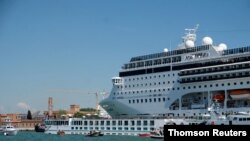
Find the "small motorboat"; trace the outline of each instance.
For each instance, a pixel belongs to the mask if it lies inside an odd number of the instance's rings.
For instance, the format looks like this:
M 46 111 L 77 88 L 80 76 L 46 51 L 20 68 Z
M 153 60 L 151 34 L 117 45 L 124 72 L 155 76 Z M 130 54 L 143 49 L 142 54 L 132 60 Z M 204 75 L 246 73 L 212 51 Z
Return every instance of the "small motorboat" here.
M 158 129 L 157 129 L 153 131 L 152 130 L 150 137 L 152 138 L 159 139 L 163 139 L 164 137 L 164 129 L 162 128 Z
M 64 136 L 65 134 L 66 133 L 62 130 L 59 130 L 57 133 L 58 136 Z
M 150 137 L 151 135 L 151 133 L 142 133 L 138 134 L 140 137 Z
M 103 136 L 104 135 L 101 131 L 95 130 L 91 130 L 86 136 L 90 137 L 94 137 Z
M 17 134 L 18 130 L 13 126 L 9 124 L 5 125 L 0 127 L 0 134 L 2 134 L 6 136 L 12 136 Z
M 45 124 L 36 124 L 35 127 L 35 132 L 45 132 L 46 128 Z

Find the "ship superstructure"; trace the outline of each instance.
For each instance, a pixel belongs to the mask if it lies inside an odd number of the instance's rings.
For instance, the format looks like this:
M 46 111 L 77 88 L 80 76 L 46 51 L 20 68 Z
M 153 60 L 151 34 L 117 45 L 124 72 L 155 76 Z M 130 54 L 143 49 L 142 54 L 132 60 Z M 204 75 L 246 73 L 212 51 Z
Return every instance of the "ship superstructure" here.
M 182 39 L 182 43 L 178 46 L 176 50 L 169 51 L 165 48 L 163 52 L 158 53 L 134 57 L 127 63 L 122 66 L 122 70 L 119 72 L 119 76 L 112 78 L 113 86 L 109 96 L 99 103 L 112 117 L 119 118 L 142 117 L 165 117 L 169 116 L 180 117 L 195 116 L 208 113 L 207 109 L 214 101 L 220 104 L 222 114 L 228 114 L 234 112 L 250 112 L 250 46 L 230 49 L 227 49 L 226 44 L 222 43 L 214 46 L 212 38 L 208 37 L 204 37 L 200 46 L 195 46 L 198 26 L 193 29 L 186 29 L 187 32 Z

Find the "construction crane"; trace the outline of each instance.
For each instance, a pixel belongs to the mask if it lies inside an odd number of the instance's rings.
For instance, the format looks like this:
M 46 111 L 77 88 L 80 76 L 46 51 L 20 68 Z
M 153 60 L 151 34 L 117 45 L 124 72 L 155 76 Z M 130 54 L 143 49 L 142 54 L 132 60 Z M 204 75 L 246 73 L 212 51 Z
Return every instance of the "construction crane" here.
M 94 92 L 90 93 L 90 92 L 87 94 L 95 94 L 96 100 L 96 110 L 97 112 L 100 108 L 99 107 L 99 96 L 97 95 L 106 95 L 106 92 L 104 91 L 100 92 Z

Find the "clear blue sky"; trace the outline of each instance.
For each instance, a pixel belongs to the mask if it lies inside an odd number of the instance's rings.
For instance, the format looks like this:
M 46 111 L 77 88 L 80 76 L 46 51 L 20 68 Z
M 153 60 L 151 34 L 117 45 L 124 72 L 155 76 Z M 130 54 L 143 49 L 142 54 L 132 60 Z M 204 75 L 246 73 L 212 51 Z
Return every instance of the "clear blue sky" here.
M 109 92 L 112 86 L 111 77 L 118 75 L 121 66 L 129 61 L 134 56 L 160 52 L 165 48 L 174 48 L 180 42 L 186 28 L 191 28 L 199 24 L 197 44 L 200 44 L 202 37 L 209 35 L 213 38 L 215 44 L 226 43 L 229 48 L 233 48 L 250 45 L 250 0 L 245 0 L 129 0 L 0 0 L 0 113 L 21 112 L 25 112 L 29 109 L 34 110 L 47 110 L 47 100 L 50 95 L 54 100 L 54 109 L 68 109 L 70 104 L 78 104 L 82 107 L 95 107 L 95 96 L 87 93 L 100 91 L 104 90 Z

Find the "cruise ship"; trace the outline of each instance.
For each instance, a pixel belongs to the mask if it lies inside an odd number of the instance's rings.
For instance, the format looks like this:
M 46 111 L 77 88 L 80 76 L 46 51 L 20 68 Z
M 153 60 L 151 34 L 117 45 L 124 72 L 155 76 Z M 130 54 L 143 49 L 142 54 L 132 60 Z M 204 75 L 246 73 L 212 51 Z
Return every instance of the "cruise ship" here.
M 219 103 L 221 109 L 220 112 L 225 115 L 238 112 L 250 112 L 250 46 L 228 49 L 226 44 L 222 43 L 215 45 L 211 37 L 207 36 L 203 38 L 200 45 L 196 46 L 196 33 L 199 25 L 192 29 L 185 29 L 186 33 L 182 38 L 182 42 L 173 50 L 164 49 L 163 52 L 139 56 L 133 57 L 126 63 L 122 66 L 118 76 L 112 78 L 113 87 L 108 97 L 101 101 L 100 104 L 113 118 L 152 117 L 150 118 L 179 117 L 189 117 L 202 115 L 208 113 L 208 107 L 214 102 Z
M 176 50 L 169 51 L 165 48 L 163 52 L 158 53 L 134 57 L 128 63 L 124 64 L 118 76 L 112 78 L 113 87 L 109 95 L 98 104 L 113 118 L 105 118 L 93 119 L 83 118 L 49 119 L 45 120 L 46 127 L 45 134 L 55 134 L 59 131 L 63 131 L 67 134 L 83 134 L 87 135 L 90 131 L 99 130 L 106 135 L 129 135 L 136 136 L 147 133 L 160 128 L 169 123 L 182 124 L 192 124 L 183 119 L 188 119 L 210 114 L 209 111 L 210 106 L 216 104 L 220 114 L 225 115 L 239 113 L 249 114 L 250 108 L 250 47 L 246 47 L 227 49 L 226 44 L 222 43 L 218 45 L 214 45 L 211 37 L 203 37 L 201 46 L 195 46 L 196 40 L 196 33 L 198 26 L 192 29 L 186 29 L 186 34 L 182 39 L 182 43 L 177 46 Z M 237 122 L 234 117 L 233 121 L 220 121 L 219 124 L 245 124 L 245 122 Z M 245 116 L 243 117 L 235 117 L 240 120 L 245 121 L 249 124 L 250 118 Z

